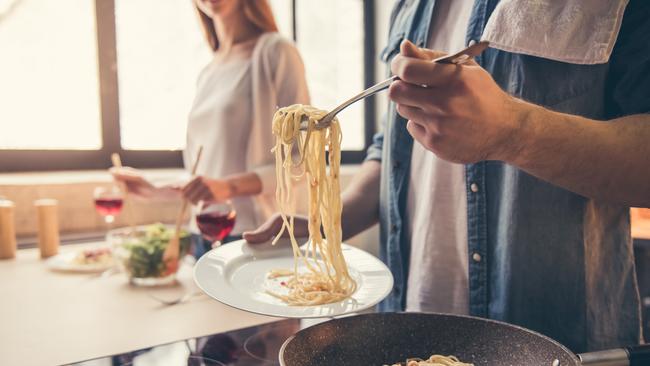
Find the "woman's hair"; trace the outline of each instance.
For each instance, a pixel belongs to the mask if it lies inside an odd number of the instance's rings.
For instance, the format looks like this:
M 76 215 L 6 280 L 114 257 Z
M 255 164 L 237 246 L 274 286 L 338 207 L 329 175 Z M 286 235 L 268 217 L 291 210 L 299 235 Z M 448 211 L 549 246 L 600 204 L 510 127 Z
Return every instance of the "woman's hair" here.
M 277 32 L 278 30 L 273 14 L 272 10 L 267 0 L 233 0 L 242 2 L 241 8 L 244 13 L 246 19 L 261 32 Z M 220 47 L 215 27 L 212 18 L 207 15 L 197 7 L 196 7 L 204 33 L 209 45 L 214 52 Z

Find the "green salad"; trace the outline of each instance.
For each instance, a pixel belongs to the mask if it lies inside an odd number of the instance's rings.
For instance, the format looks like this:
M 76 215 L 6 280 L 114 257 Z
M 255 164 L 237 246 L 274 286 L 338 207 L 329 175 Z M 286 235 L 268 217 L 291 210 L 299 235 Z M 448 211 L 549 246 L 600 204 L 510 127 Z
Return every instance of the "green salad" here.
M 167 246 L 174 234 L 174 230 L 169 228 L 161 223 L 157 223 L 139 229 L 134 233 L 130 233 L 121 239 L 118 245 L 117 256 L 121 261 L 125 270 L 129 273 L 131 277 L 141 278 L 154 277 L 163 277 L 169 275 L 173 270 L 168 271 L 167 267 L 163 261 L 163 254 Z M 180 236 L 180 256 L 182 257 L 189 251 L 190 245 L 190 236 L 187 231 L 182 230 Z

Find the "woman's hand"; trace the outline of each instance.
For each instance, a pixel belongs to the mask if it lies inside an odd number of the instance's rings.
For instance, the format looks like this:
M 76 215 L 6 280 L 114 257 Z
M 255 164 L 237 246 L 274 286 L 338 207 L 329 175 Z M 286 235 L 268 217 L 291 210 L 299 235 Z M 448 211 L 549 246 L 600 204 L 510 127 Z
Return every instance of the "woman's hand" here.
M 156 189 L 156 187 L 143 177 L 142 173 L 138 170 L 127 167 L 114 167 L 109 169 L 110 172 L 115 180 L 123 184 L 126 188 L 128 193 L 143 198 L 150 198 L 154 196 Z
M 198 203 L 200 201 L 205 201 L 222 202 L 233 197 L 233 186 L 225 179 L 213 179 L 202 176 L 197 176 L 185 185 L 181 190 L 183 197 L 194 204 Z
M 283 222 L 281 215 L 277 212 L 263 224 L 255 230 L 243 233 L 243 237 L 249 244 L 261 244 L 269 241 L 280 232 Z M 294 233 L 295 237 L 309 237 L 308 224 L 308 219 L 303 216 L 294 216 Z M 289 233 L 285 230 L 282 235 L 282 237 L 289 237 Z

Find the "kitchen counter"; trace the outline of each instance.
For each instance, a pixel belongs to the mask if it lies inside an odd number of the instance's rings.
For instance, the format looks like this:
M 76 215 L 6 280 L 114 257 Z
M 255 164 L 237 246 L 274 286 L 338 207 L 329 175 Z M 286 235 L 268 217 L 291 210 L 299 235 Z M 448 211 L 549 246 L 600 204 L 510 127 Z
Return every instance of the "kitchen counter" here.
M 94 275 L 51 272 L 39 257 L 38 249 L 18 250 L 17 259 L 0 261 L 0 365 L 59 365 L 139 349 L 173 341 L 227 331 L 270 322 L 278 319 L 244 312 L 219 303 L 203 295 L 195 297 L 183 304 L 166 307 L 147 295 L 150 291 L 163 298 L 173 299 L 188 291 L 199 291 L 193 282 L 191 266 L 184 266 L 179 273 L 179 285 L 154 289 L 133 287 L 128 284 L 125 275 L 120 273 L 104 278 Z M 100 245 L 101 243 L 62 246 L 60 253 Z
M 631 232 L 632 238 L 640 240 L 650 240 L 650 219 L 633 219 L 633 223 L 631 227 Z
M 650 240 L 650 208 L 631 208 L 630 212 L 631 228 L 631 234 L 632 238 L 636 239 L 645 240 Z
M 188 302 L 165 308 L 146 294 L 152 292 L 164 298 L 174 299 L 187 291 L 199 291 L 193 283 L 191 267 L 183 267 L 179 275 L 179 285 L 165 288 L 151 289 L 129 286 L 123 273 L 104 278 L 92 275 L 59 273 L 48 270 L 37 249 L 18 250 L 17 259 L 0 261 L 0 365 L 58 365 L 146 348 L 156 345 L 228 331 L 271 322 L 278 319 L 248 313 L 226 306 L 204 296 L 195 297 Z M 632 230 L 632 237 L 650 242 L 650 221 L 633 216 L 634 224 Z M 62 246 L 60 252 L 72 251 L 103 244 L 97 242 L 87 244 Z

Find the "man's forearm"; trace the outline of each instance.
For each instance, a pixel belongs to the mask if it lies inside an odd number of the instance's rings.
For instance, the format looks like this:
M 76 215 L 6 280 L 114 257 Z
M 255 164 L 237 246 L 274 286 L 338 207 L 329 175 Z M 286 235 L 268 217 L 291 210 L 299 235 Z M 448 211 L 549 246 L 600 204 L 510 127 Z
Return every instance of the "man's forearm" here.
M 341 216 L 343 239 L 345 240 L 359 233 L 375 224 L 378 220 L 379 204 L 379 187 L 381 167 L 379 161 L 366 161 L 361 165 L 360 170 L 354 177 L 351 182 L 342 195 L 342 203 L 343 207 Z
M 646 207 L 650 206 L 650 115 L 641 114 L 624 117 L 605 122 L 551 111 L 544 108 L 521 102 L 520 109 L 521 128 L 513 137 L 513 146 L 502 160 L 518 167 L 539 178 L 584 196 L 621 204 Z

